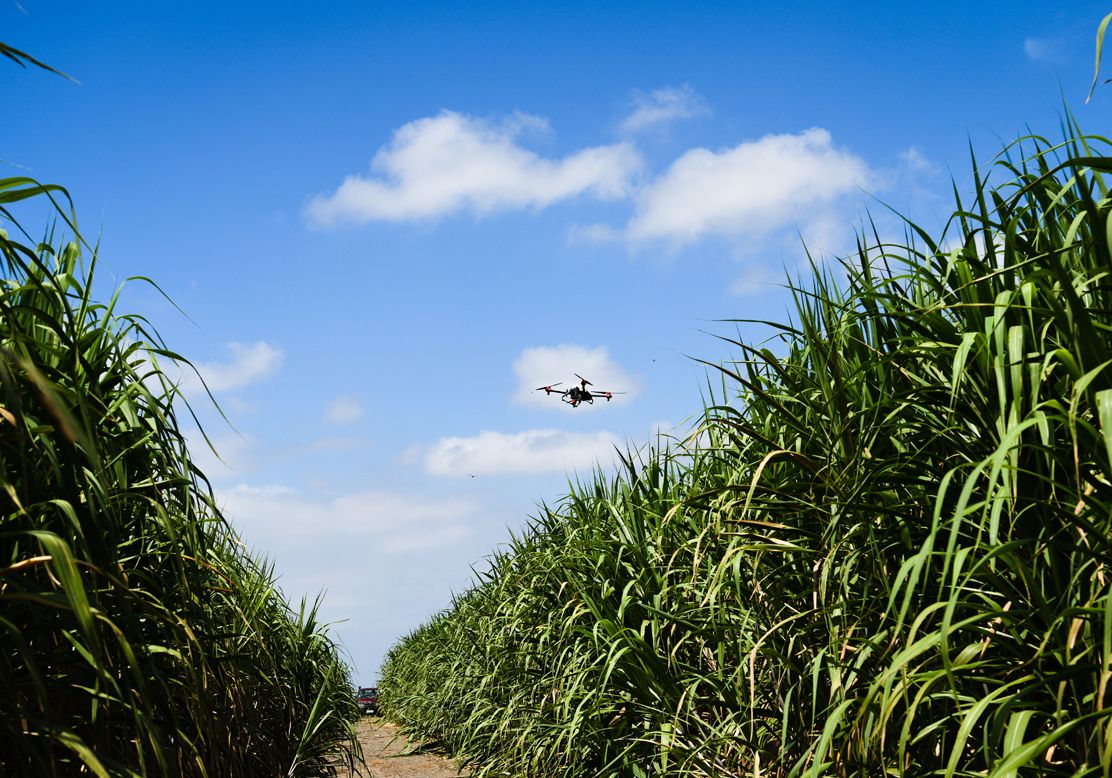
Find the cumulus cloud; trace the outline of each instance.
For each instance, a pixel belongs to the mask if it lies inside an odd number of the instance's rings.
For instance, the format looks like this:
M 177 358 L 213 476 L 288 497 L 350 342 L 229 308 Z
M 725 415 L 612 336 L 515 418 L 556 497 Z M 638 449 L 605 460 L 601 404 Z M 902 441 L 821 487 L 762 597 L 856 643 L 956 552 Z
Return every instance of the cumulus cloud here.
M 525 348 L 514 363 L 513 368 L 519 382 L 512 399 L 515 403 L 558 409 L 571 408 L 542 392 L 536 391 L 536 387 L 550 385 L 557 381 L 563 382 L 559 389 L 571 388 L 577 373 L 586 378 L 598 389 L 625 392 L 620 401 L 627 402 L 633 398 L 638 388 L 635 382 L 610 356 L 606 346 L 590 347 L 573 344 Z M 579 412 L 587 408 L 598 407 L 581 405 L 575 410 Z
M 325 417 L 328 421 L 334 424 L 349 424 L 361 420 L 364 415 L 364 410 L 357 397 L 346 395 L 334 399 L 326 408 Z
M 687 85 L 679 88 L 665 88 L 653 90 L 647 94 L 638 92 L 634 98 L 634 110 L 620 123 L 619 130 L 624 134 L 633 134 L 654 126 L 708 114 L 709 110 L 703 98 Z
M 193 362 L 194 366 L 211 392 L 216 393 L 243 388 L 276 372 L 281 365 L 284 357 L 282 350 L 264 341 L 257 341 L 252 343 L 230 342 L 225 347 L 230 357 L 225 361 Z M 181 380 L 181 389 L 187 393 L 195 393 L 203 390 L 196 373 L 185 366 Z
M 374 154 L 370 175 L 350 175 L 333 193 L 314 196 L 305 208 L 306 219 L 318 227 L 330 227 L 341 223 L 364 224 L 373 221 L 400 221 L 430 219 L 465 210 L 481 215 L 502 210 L 541 208 L 584 194 L 608 201 L 629 196 L 632 180 L 642 167 L 641 157 L 631 144 L 624 143 L 586 148 L 559 159 L 546 159 L 519 144 L 518 137 L 524 129 L 546 126 L 543 119 L 520 114 L 500 124 L 446 110 L 439 115 L 415 120 L 396 130 L 390 143 Z
M 799 221 L 804 213 L 808 219 L 822 218 L 871 179 L 867 163 L 852 153 L 836 147 L 828 130 L 815 127 L 797 134 L 768 135 L 718 152 L 699 147 L 683 154 L 639 195 L 636 212 L 626 228 L 627 239 L 633 242 L 664 240 L 683 245 L 713 234 L 735 237 L 759 238 L 789 226 L 808 231 Z
M 539 429 L 512 434 L 484 431 L 474 437 L 446 437 L 438 441 L 427 450 L 425 457 L 425 468 L 430 474 L 440 476 L 454 476 L 562 472 L 592 468 L 599 464 L 604 465 L 613 461 L 616 446 L 621 442 L 617 436 L 609 432 L 574 433 L 550 429 Z

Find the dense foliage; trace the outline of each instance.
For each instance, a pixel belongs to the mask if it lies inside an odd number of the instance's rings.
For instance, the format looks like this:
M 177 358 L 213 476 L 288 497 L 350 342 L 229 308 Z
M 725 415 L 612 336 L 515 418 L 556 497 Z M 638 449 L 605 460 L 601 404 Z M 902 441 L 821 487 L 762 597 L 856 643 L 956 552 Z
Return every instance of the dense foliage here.
M 691 440 L 629 459 L 624 473 L 578 486 L 491 560 L 491 569 L 445 611 L 399 642 L 388 655 L 380 688 L 386 714 L 420 737 L 438 739 L 480 775 L 1109 775 L 1112 758 L 1112 362 L 1112 265 L 1108 191 L 1101 175 L 1112 170 L 1108 141 L 1071 129 L 1063 145 L 1030 136 L 1009 148 L 990 166 L 992 185 L 975 171 L 975 191 L 938 236 L 909 224 L 901 246 L 883 242 L 874 230 L 852 257 L 793 286 L 794 318 L 760 347 L 737 341 L 739 360 L 721 366 L 727 399 L 711 402 Z
M 84 270 L 79 239 L 64 191 L 25 179 L 0 180 L 0 321 L 0 775 L 314 776 L 334 774 L 333 763 L 353 755 L 352 721 L 358 716 L 345 666 L 312 605 L 292 610 L 276 587 L 271 568 L 252 559 L 216 508 L 206 481 L 191 460 L 176 416 L 178 391 L 158 365 L 175 358 L 141 318 L 115 312 L 116 297 L 101 305 L 92 298 L 95 251 Z M 58 219 L 75 230 L 74 241 L 56 246 L 14 239 L 22 232 L 10 209 L 20 200 L 48 198 L 56 204 Z

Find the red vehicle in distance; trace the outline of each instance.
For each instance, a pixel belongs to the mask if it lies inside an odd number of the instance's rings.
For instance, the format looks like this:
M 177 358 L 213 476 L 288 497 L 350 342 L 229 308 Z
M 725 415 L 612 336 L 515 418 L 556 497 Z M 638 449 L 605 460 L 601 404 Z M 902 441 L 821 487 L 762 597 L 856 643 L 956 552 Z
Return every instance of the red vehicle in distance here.
M 357 703 L 364 714 L 373 714 L 377 715 L 379 712 L 379 707 L 377 691 L 377 687 L 360 687 L 357 694 Z

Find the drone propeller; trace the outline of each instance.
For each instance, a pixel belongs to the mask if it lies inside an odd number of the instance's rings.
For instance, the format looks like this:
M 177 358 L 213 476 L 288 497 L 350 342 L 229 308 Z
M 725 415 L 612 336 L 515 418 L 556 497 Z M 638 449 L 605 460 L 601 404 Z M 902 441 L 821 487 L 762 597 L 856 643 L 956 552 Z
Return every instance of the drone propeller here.
M 556 383 L 549 385 L 536 388 L 535 391 L 546 391 L 546 395 L 554 391 L 554 387 L 561 385 L 562 382 L 556 382 Z
M 589 385 L 593 385 L 592 383 L 577 373 L 574 374 L 580 379 L 581 383 L 585 386 Z

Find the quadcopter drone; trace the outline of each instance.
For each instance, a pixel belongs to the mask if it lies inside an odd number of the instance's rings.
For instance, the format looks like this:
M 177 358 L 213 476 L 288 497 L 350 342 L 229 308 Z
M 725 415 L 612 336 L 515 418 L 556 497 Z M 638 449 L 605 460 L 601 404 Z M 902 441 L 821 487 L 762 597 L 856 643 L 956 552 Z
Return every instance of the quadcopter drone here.
M 547 386 L 538 387 L 535 391 L 545 391 L 546 395 L 557 394 L 563 402 L 575 407 L 582 403 L 593 404 L 595 398 L 602 397 L 609 401 L 615 394 L 625 394 L 625 392 L 619 392 L 598 390 L 590 391 L 586 387 L 594 385 L 579 374 L 575 374 L 579 381 L 581 386 L 574 386 L 569 389 L 559 390 L 554 388 L 560 386 L 562 382 L 558 382 Z

